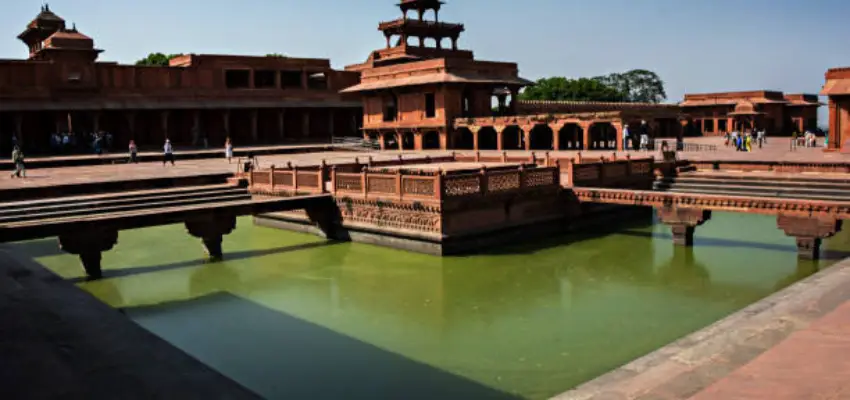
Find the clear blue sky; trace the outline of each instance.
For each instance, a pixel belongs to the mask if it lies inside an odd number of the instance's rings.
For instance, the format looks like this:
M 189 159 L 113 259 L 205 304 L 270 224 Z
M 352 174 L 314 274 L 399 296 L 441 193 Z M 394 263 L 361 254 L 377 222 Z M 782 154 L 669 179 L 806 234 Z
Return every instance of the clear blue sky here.
M 823 73 L 830 67 L 850 65 L 850 25 L 845 21 L 850 12 L 849 0 L 448 0 L 441 13 L 441 20 L 465 23 L 467 29 L 460 42 L 462 48 L 474 50 L 478 59 L 518 62 L 522 76 L 531 79 L 555 75 L 574 77 L 592 76 L 638 68 L 655 70 L 666 83 L 669 100 L 678 101 L 685 92 L 773 89 L 789 92 L 818 92 L 823 84 Z M 397 0 L 54 0 L 49 2 L 51 9 L 94 39 L 98 47 L 106 50 L 101 59 L 130 63 L 150 52 L 254 54 L 283 53 L 290 56 L 330 58 L 335 67 L 362 62 L 372 50 L 385 45 L 376 23 L 398 17 Z M 0 15 L 0 58 L 25 58 L 27 49 L 15 37 L 38 12 L 41 0 L 15 0 L 6 2 Z

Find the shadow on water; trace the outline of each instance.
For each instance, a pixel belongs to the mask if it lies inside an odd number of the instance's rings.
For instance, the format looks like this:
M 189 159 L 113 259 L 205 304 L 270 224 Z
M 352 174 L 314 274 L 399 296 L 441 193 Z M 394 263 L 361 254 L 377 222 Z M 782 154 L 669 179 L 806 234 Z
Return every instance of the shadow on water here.
M 143 326 L 160 336 L 169 338 L 173 344 L 267 398 L 354 399 L 392 398 L 419 399 L 517 399 L 517 397 L 387 351 L 317 325 L 228 294 L 217 294 L 192 301 L 152 307 L 128 309 L 126 313 Z
M 652 217 L 628 217 L 628 218 L 613 220 L 609 222 L 595 224 L 585 227 L 580 227 L 573 231 L 568 231 L 561 233 L 542 237 L 535 240 L 525 240 L 513 245 L 505 246 L 497 246 L 491 247 L 479 254 L 488 255 L 505 255 L 528 254 L 551 248 L 569 245 L 587 240 L 591 240 L 603 237 L 609 235 L 619 233 L 626 229 L 651 228 L 654 224 Z
M 311 249 L 334 245 L 342 242 L 332 241 L 309 243 L 261 250 L 234 252 L 225 254 L 225 261 L 234 261 L 277 254 Z M 105 270 L 102 279 L 117 278 L 135 275 L 193 267 L 209 264 L 209 260 L 201 259 L 154 266 L 122 269 L 120 270 Z M 88 280 L 84 277 L 67 279 L 73 283 L 79 283 Z

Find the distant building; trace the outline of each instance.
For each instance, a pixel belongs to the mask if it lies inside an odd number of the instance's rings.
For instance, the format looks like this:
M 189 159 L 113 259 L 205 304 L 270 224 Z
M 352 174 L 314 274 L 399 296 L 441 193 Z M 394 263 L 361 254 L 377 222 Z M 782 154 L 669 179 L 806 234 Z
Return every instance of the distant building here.
M 754 128 L 764 130 L 771 135 L 789 135 L 795 131 L 802 132 L 808 129 L 813 130 L 817 128 L 818 108 L 822 105 L 815 94 L 791 94 L 787 95 L 777 91 L 748 91 L 746 92 L 732 92 L 697 94 L 686 94 L 680 104 L 683 113 L 688 116 L 690 124 L 686 126 L 686 132 L 698 136 L 718 136 L 727 132 L 752 130 Z
M 167 67 L 130 66 L 97 61 L 101 50 L 95 48 L 94 41 L 51 11 L 47 5 L 18 37 L 29 47 L 28 60 L 0 60 L 0 148 L 6 148 L 13 134 L 28 149 L 46 149 L 52 132 L 76 132 L 109 131 L 115 136 L 117 146 L 124 147 L 131 138 L 141 146 L 160 146 L 167 136 L 178 146 L 200 144 L 205 137 L 211 146 L 221 146 L 229 135 L 237 146 L 266 143 L 327 141 L 331 135 L 356 135 L 361 114 L 360 101 L 338 94 L 339 90 L 358 83 L 358 73 L 332 70 L 328 60 L 280 57 L 212 55 L 186 55 L 172 59 Z
M 846 143 L 850 137 L 850 67 L 829 69 L 825 76 L 826 81 L 820 95 L 829 96 L 829 137 L 828 150 L 835 151 L 850 151 L 850 143 Z

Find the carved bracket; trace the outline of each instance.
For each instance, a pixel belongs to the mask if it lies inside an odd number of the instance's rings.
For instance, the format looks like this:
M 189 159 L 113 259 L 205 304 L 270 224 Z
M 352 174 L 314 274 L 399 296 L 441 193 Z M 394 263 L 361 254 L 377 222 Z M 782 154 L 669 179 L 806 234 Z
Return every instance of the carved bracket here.
M 185 225 L 189 234 L 194 237 L 201 238 L 206 252 L 212 261 L 217 261 L 223 259 L 222 242 L 222 237 L 232 232 L 236 226 L 236 215 L 230 215 L 212 214 L 207 216 L 194 218 L 186 221 Z
M 793 216 L 780 214 L 777 218 L 777 226 L 784 231 L 786 235 L 795 237 L 798 251 L 798 256 L 803 259 L 817 259 L 820 254 L 820 247 L 823 239 L 831 237 L 841 230 L 842 221 L 834 218 L 825 218 Z
M 117 229 L 106 227 L 96 227 L 70 233 L 67 233 L 59 236 L 59 245 L 60 249 L 68 253 L 79 256 L 88 277 L 92 279 L 100 279 L 102 276 L 101 258 L 101 253 L 112 249 L 117 242 L 118 237 L 118 233 Z
M 688 226 L 692 228 L 703 224 L 711 218 L 711 211 L 709 210 L 686 208 L 668 207 L 657 208 L 657 213 L 661 222 L 670 225 L 679 225 Z

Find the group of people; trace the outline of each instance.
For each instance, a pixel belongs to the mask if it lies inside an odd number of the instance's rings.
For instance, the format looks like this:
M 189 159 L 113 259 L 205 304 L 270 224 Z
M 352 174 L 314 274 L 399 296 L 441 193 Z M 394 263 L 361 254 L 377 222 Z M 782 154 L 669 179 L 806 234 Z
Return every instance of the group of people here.
M 638 133 L 638 141 L 636 147 L 629 126 L 626 124 L 623 128 L 623 144 L 624 148 L 635 148 L 641 151 L 648 151 L 650 146 L 650 140 L 649 129 L 646 121 L 641 121 Z
M 795 131 L 792 135 L 792 145 L 796 147 L 800 146 L 800 141 L 804 147 L 817 147 L 817 133 L 807 130 L 801 135 Z M 825 136 L 824 142 L 824 146 L 828 145 L 828 137 Z
M 99 132 L 92 132 L 79 135 L 73 132 L 52 133 L 50 137 L 50 147 L 53 154 L 68 154 L 80 151 L 91 151 L 99 155 L 109 151 L 112 147 L 113 143 L 113 136 L 110 132 L 101 131 Z
M 767 143 L 766 134 L 764 130 L 755 130 L 751 131 L 747 131 L 741 132 L 735 131 L 724 133 L 724 143 L 727 147 L 731 145 L 731 146 L 735 147 L 736 151 L 748 152 L 752 152 L 755 145 L 761 148 Z

